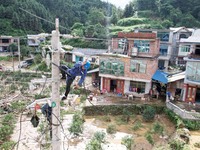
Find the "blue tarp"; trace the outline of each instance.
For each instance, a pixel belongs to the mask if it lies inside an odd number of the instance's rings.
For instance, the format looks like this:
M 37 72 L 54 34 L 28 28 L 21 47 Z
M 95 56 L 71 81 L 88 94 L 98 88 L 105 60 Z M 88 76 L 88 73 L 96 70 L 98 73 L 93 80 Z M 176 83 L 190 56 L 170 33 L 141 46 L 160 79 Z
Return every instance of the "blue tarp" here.
M 156 80 L 165 84 L 169 83 L 168 82 L 168 80 L 167 75 L 169 74 L 160 70 L 157 70 L 154 74 L 152 78 L 154 80 Z

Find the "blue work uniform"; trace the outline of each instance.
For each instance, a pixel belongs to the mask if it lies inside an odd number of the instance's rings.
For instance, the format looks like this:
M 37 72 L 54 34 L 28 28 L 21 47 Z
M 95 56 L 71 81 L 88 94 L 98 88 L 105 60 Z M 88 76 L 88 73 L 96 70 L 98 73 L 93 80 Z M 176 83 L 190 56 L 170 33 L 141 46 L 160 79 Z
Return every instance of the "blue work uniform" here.
M 87 70 L 86 69 L 82 69 L 82 62 L 77 62 L 73 67 L 67 70 L 67 74 L 66 85 L 65 97 L 67 97 L 70 91 L 70 87 L 74 80 L 76 76 L 81 76 L 81 78 L 78 83 L 79 86 L 82 86 L 83 83 L 87 74 Z
M 76 77 L 77 76 L 81 76 L 81 78 L 78 83 L 79 86 L 82 86 L 83 83 L 87 74 L 87 70 L 86 69 L 82 69 L 82 62 L 78 62 L 70 69 L 68 69 L 68 73 L 72 76 L 70 77 L 68 77 L 67 80 L 71 80 L 71 79 Z

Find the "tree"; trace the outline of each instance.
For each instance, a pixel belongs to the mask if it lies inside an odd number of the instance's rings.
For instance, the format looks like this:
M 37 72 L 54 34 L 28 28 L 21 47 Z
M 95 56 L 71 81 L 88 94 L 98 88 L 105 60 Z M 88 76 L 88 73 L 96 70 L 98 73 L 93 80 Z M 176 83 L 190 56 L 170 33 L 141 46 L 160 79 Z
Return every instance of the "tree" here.
M 127 4 L 125 7 L 124 14 L 123 12 L 123 17 L 128 18 L 128 17 L 132 17 L 134 14 L 134 7 L 133 9 L 134 6 L 130 3 L 131 4 Z
M 105 17 L 102 11 L 103 10 L 98 9 L 93 7 L 94 8 L 91 8 L 89 12 L 88 17 L 89 24 L 94 25 L 99 23 L 103 25 L 105 25 Z
M 143 114 L 143 119 L 146 121 L 152 121 L 154 119 L 155 113 L 155 109 L 151 106 L 147 106 L 144 111 Z
M 8 48 L 9 52 L 12 52 L 13 53 L 18 51 L 18 47 L 16 43 L 13 43 L 9 45 Z

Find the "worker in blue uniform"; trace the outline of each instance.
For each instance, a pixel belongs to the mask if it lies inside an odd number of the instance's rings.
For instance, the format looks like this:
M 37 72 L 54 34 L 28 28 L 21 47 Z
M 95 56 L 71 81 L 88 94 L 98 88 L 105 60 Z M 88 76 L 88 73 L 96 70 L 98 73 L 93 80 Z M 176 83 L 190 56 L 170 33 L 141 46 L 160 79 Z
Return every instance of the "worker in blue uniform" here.
M 85 78 L 87 75 L 87 71 L 90 67 L 91 66 L 90 62 L 86 60 L 87 61 L 80 62 L 82 61 L 77 62 L 72 68 L 69 68 L 65 66 L 61 66 L 62 70 L 61 71 L 63 76 L 63 70 L 65 70 L 65 74 L 67 75 L 66 80 L 66 90 L 64 96 L 62 97 L 62 101 L 63 100 L 67 99 L 68 93 L 69 95 L 71 85 L 76 77 L 77 76 L 81 76 L 81 77 L 78 83 L 74 85 L 75 90 L 76 89 L 82 86 L 83 82 L 84 82 Z

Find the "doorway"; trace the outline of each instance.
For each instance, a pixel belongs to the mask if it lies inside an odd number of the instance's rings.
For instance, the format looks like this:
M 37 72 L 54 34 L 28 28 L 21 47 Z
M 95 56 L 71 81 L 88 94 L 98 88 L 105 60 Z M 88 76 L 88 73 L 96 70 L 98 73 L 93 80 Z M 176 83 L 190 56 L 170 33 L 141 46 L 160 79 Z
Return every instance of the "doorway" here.
M 200 103 L 200 88 L 197 88 L 196 93 L 196 102 L 199 103 Z
M 111 80 L 110 83 L 110 91 L 112 92 L 116 92 L 117 86 L 117 80 Z

